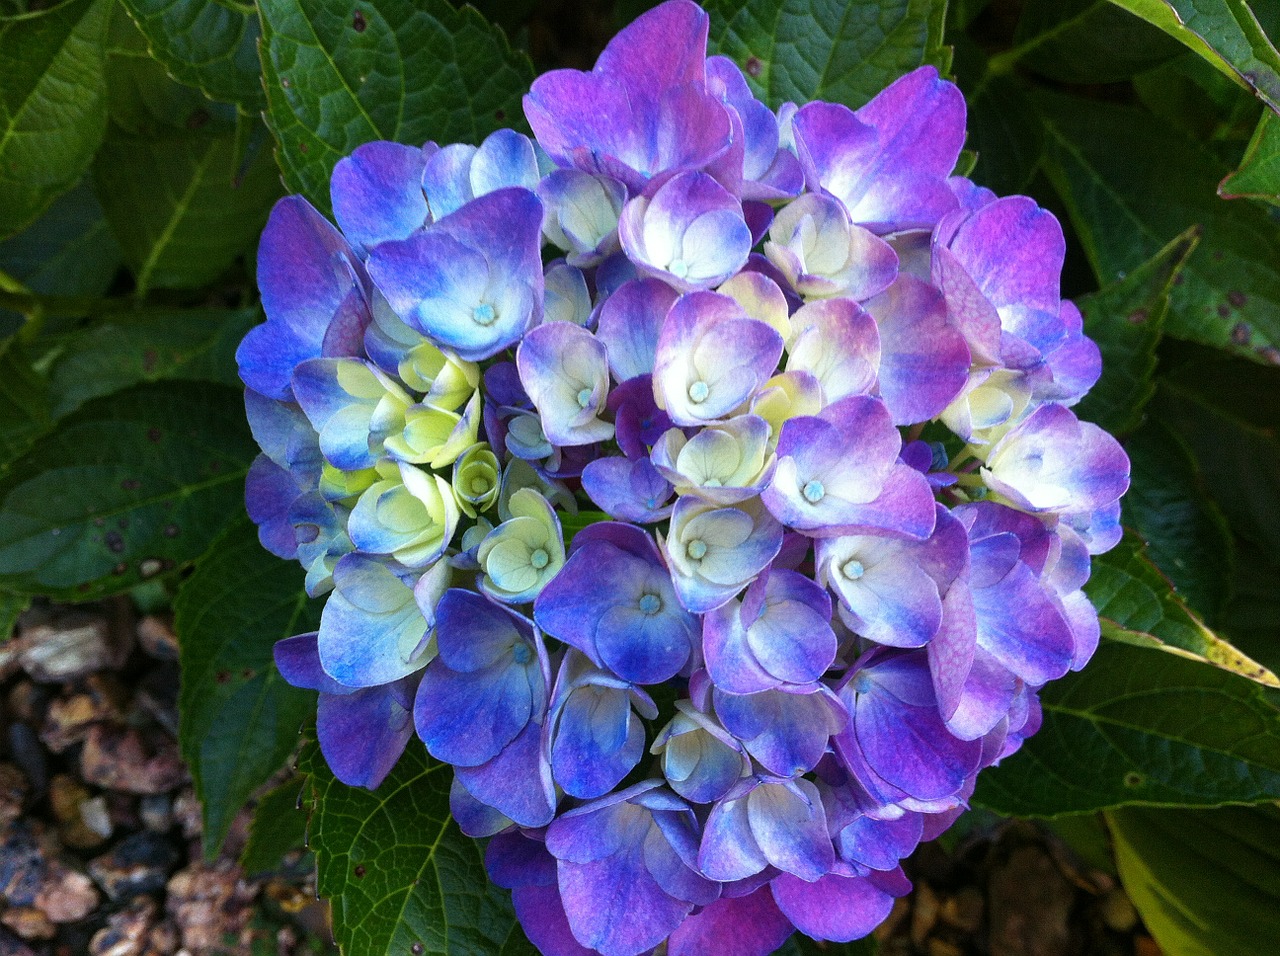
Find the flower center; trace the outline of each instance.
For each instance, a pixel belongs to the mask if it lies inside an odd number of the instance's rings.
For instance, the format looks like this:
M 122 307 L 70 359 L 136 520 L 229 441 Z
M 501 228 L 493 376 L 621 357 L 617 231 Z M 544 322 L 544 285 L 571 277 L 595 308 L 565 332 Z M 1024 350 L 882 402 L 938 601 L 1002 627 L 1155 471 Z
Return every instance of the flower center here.
M 514 645 L 513 650 L 513 658 L 516 664 L 520 665 L 524 665 L 529 663 L 533 656 L 532 650 L 525 644 L 521 642 Z
M 645 593 L 640 599 L 638 603 L 639 610 L 646 615 L 651 616 L 659 612 L 662 608 L 662 601 L 657 595 Z
M 583 387 L 576 395 L 576 400 L 579 407 L 585 409 L 590 405 L 593 393 L 592 389 Z
M 491 488 L 490 482 L 484 478 L 473 478 L 470 483 L 471 491 L 473 495 L 483 495 L 489 492 Z
M 532 567 L 536 570 L 542 570 L 548 566 L 550 559 L 548 554 L 544 548 L 539 548 L 532 552 L 529 559 Z
M 812 503 L 816 503 L 822 500 L 825 495 L 825 488 L 821 481 L 815 480 L 810 480 L 803 488 L 803 494 L 806 500 Z
M 687 544 L 686 549 L 686 553 L 688 557 L 694 560 L 700 560 L 707 554 L 707 544 L 701 539 L 694 539 Z
M 490 325 L 497 319 L 497 314 L 493 305 L 486 303 L 482 303 L 474 308 L 472 312 L 472 318 L 475 323 L 484 326 Z
M 678 279 L 683 279 L 687 277 L 689 273 L 689 265 L 682 259 L 676 259 L 671 262 L 669 266 L 668 271 Z
M 688 389 L 688 397 L 693 403 L 698 404 L 706 400 L 709 395 L 709 387 L 705 381 L 699 379 L 691 384 Z
M 865 574 L 865 568 L 863 564 L 856 559 L 851 559 L 842 566 L 842 572 L 845 577 L 851 580 L 856 580 Z

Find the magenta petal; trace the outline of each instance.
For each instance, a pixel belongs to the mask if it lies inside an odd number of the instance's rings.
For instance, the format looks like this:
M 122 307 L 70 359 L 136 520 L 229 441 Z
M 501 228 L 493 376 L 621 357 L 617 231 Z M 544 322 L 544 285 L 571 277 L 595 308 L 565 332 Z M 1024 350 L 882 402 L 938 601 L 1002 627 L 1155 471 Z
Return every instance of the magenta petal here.
M 734 898 L 723 897 L 685 920 L 669 937 L 668 956 L 769 956 L 792 935 L 794 927 L 778 908 L 768 887 L 761 887 L 750 894 Z
M 781 874 L 771 884 L 774 897 L 782 913 L 802 932 L 816 939 L 847 942 L 866 936 L 887 917 L 893 905 L 893 896 L 877 887 L 869 878 L 837 875 L 832 873 L 810 883 L 788 874 Z

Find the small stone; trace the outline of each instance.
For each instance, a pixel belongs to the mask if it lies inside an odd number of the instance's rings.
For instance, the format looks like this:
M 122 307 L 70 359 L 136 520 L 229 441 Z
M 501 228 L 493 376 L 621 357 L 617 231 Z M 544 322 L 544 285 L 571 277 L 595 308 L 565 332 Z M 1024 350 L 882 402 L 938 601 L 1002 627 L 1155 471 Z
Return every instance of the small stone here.
M 254 911 L 255 885 L 246 881 L 239 867 L 232 861 L 224 859 L 211 863 L 198 862 L 180 871 L 168 881 L 166 909 L 180 928 L 183 947 L 195 953 L 218 947 L 227 937 L 238 938 L 247 925 Z
M 59 865 L 50 869 L 61 871 L 51 873 L 49 881 L 37 896 L 35 903 L 52 922 L 59 923 L 73 923 L 85 918 L 95 909 L 99 901 L 99 896 L 91 880 L 84 874 Z
M 172 828 L 174 821 L 172 800 L 165 794 L 144 796 L 139 803 L 139 816 L 144 826 L 152 832 L 163 833 Z
M 178 863 L 178 852 L 165 837 L 145 830 L 125 838 L 109 852 L 91 860 L 88 866 L 89 873 L 110 899 L 118 903 L 138 895 L 158 892 L 164 887 L 169 875 Z
M 180 825 L 184 838 L 193 839 L 202 835 L 203 821 L 201 806 L 192 789 L 186 787 L 176 797 L 173 804 L 173 814 L 175 821 Z
M 151 732 L 132 727 L 122 728 L 97 725 L 89 730 L 81 755 L 81 773 L 87 782 L 107 789 L 135 794 L 159 794 L 173 789 L 189 779 L 174 740 L 158 731 Z
M 115 827 L 106 800 L 101 794 L 86 801 L 80 806 L 80 820 L 86 828 L 102 841 L 110 837 Z
M 6 909 L 0 917 L 0 921 L 22 939 L 42 941 L 53 939 L 56 934 L 56 927 L 41 910 L 31 906 L 17 906 Z
M 19 937 L 5 929 L 0 928 L 0 956 L 36 956 L 35 951 L 28 946 Z
M 35 732 L 30 725 L 22 722 L 11 723 L 8 729 L 8 740 L 11 758 L 24 774 L 30 786 L 33 796 L 43 795 L 48 786 L 48 758 Z
M 37 625 L 24 631 L 20 639 L 24 645 L 19 655 L 19 664 L 33 680 L 42 683 L 61 683 L 82 677 L 96 671 L 114 668 L 122 663 L 129 649 L 113 643 L 109 623 L 102 618 L 73 615 L 53 623 Z
M 964 951 L 962 947 L 955 943 L 936 937 L 928 940 L 926 950 L 929 956 L 963 956 Z
M 158 666 L 147 674 L 138 685 L 135 701 L 139 709 L 150 716 L 174 738 L 178 737 L 178 707 L 177 698 L 180 676 L 176 664 L 166 663 Z
M 150 656 L 161 660 L 176 661 L 179 655 L 179 645 L 170 620 L 154 615 L 148 615 L 139 622 L 137 629 L 138 640 L 143 650 Z
M 156 923 L 157 906 L 154 900 L 145 896 L 138 896 L 124 909 L 110 915 L 106 925 L 93 936 L 89 949 L 91 956 L 143 956 L 151 951 L 148 946 L 148 937 Z
M 976 932 L 980 927 L 985 906 L 983 895 L 976 887 L 964 887 L 953 897 L 948 898 L 943 904 L 940 917 L 949 925 L 966 932 Z
M 1065 956 L 1069 951 L 1070 932 L 1069 921 L 1075 901 L 1075 890 L 1041 846 L 1026 845 L 1013 850 L 1007 861 L 992 872 L 989 885 L 990 913 L 990 956 Z
M 5 826 L 20 816 L 31 789 L 26 777 L 18 767 L 10 763 L 0 761 L 0 827 Z
M 52 694 L 49 688 L 40 686 L 27 679 L 21 679 L 14 684 L 7 697 L 8 710 L 11 718 L 36 726 L 42 723 Z
M 1138 923 L 1138 916 L 1134 906 L 1125 893 L 1120 888 L 1114 888 L 1100 900 L 1102 919 L 1109 928 L 1119 933 L 1126 934 L 1131 932 Z
M 910 936 L 913 944 L 917 947 L 923 947 L 939 917 L 939 903 L 938 896 L 927 883 L 921 881 L 916 883 L 911 921 Z
M 50 783 L 50 801 L 54 816 L 58 823 L 59 836 L 65 844 L 74 849 L 93 849 L 101 845 L 111 833 L 110 821 L 106 820 L 104 829 L 102 815 L 105 808 L 101 797 L 90 799 L 89 790 L 67 774 L 56 774 Z
M 125 695 L 123 689 L 115 679 L 104 673 L 89 676 L 76 691 L 55 698 L 49 705 L 40 734 L 42 742 L 55 753 L 61 753 L 85 739 L 91 726 L 97 723 L 121 721 L 122 707 Z

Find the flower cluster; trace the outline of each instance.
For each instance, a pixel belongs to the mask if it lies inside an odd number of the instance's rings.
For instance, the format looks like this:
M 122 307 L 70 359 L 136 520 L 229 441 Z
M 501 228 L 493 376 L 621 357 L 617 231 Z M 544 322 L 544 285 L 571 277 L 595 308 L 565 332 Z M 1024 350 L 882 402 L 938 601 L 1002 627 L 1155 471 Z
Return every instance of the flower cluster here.
M 501 130 L 476 147 L 369 143 L 338 163 L 331 182 L 335 228 L 299 196 L 280 201 L 263 236 L 258 271 L 267 323 L 249 332 L 238 354 L 250 422 L 263 451 L 249 475 L 248 505 L 266 547 L 305 566 L 308 592 L 327 596 L 319 631 L 280 642 L 275 659 L 289 682 L 319 691 L 318 740 L 336 776 L 353 785 L 377 786 L 415 733 L 434 757 L 453 766 L 452 813 L 466 833 L 487 837 L 490 876 L 511 890 L 526 933 L 545 954 L 634 956 L 667 941 L 671 956 L 769 954 L 797 929 L 819 939 L 848 940 L 868 933 L 908 888 L 899 861 L 961 813 L 980 770 L 1012 752 L 1039 725 L 1038 688 L 1087 662 L 1099 638 L 1098 618 L 1082 591 L 1091 555 L 1114 545 L 1129 463 L 1116 441 L 1069 410 L 1099 376 L 1099 355 L 1058 286 L 1065 244 L 1057 220 L 1026 197 L 1000 198 L 953 173 L 965 134 L 964 98 L 929 67 L 907 74 L 859 110 L 818 102 L 772 111 L 755 99 L 732 61 L 706 55 L 707 17 L 693 2 L 670 0 L 615 37 L 592 72 L 554 71 L 535 82 L 524 106 L 536 139 Z

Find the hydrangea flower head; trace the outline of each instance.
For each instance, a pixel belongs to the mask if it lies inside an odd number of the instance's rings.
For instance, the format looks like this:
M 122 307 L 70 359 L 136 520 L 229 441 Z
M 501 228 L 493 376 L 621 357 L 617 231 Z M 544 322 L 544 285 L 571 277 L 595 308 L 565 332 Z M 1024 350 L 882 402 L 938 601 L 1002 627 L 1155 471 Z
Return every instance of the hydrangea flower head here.
M 1099 375 L 1099 355 L 1058 286 L 1064 248 L 1057 220 L 1027 197 L 999 198 L 952 174 L 964 137 L 964 97 L 930 66 L 906 74 L 858 110 L 819 101 L 775 112 L 754 98 L 736 64 L 706 54 L 707 16 L 690 0 L 669 0 L 619 33 L 591 71 L 555 70 L 535 82 L 524 104 L 534 140 L 503 130 L 476 146 L 366 143 L 334 168 L 332 225 L 298 196 L 280 201 L 263 236 L 259 269 L 266 320 L 238 350 L 250 421 L 263 453 L 250 472 L 247 502 L 266 548 L 306 566 L 309 593 L 327 597 L 319 631 L 280 642 L 275 658 L 288 681 L 319 691 L 318 741 L 338 778 L 375 788 L 409 745 L 454 768 L 450 807 L 465 833 L 491 838 L 487 862 L 535 944 L 549 956 L 639 956 L 664 943 L 672 956 L 764 956 L 796 932 L 843 942 L 868 934 L 910 888 L 899 862 L 960 814 L 982 769 L 1013 752 L 1038 725 L 1040 687 L 1089 661 L 1100 627 L 1083 590 L 1091 556 L 1114 545 L 1129 463 L 1116 440 L 1070 410 Z

